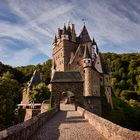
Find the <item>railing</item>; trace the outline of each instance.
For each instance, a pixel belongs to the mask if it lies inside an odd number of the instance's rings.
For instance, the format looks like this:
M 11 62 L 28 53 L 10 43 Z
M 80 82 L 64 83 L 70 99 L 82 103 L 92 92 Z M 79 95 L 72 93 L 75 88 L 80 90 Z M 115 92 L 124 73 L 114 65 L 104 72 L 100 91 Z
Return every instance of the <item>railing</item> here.
M 55 106 L 52 110 L 45 112 L 28 120 L 24 122 L 10 127 L 0 132 L 0 140 L 27 140 L 30 136 L 34 134 L 34 132 L 48 120 L 58 112 L 58 108 L 56 107 Z
M 88 120 L 90 124 L 94 126 L 98 131 L 101 134 L 108 140 L 140 140 L 140 132 L 132 131 L 128 129 L 124 128 L 109 121 L 90 112 L 80 107 L 78 107 L 77 111 Z

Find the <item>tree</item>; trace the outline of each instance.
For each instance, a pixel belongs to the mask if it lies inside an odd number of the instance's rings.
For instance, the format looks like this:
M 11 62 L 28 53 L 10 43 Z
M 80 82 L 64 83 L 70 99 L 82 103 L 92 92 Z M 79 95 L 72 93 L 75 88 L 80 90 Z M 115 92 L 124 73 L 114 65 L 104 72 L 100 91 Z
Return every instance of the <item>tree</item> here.
M 45 84 L 46 83 L 41 83 L 39 84 L 30 91 L 29 96 L 30 100 L 35 102 L 36 103 L 42 103 L 43 100 L 50 99 L 50 94 L 51 94 L 49 90 Z
M 7 127 L 11 125 L 13 125 L 14 117 L 14 111 L 16 107 L 16 104 L 20 102 L 21 98 L 19 97 L 21 97 L 20 90 L 20 85 L 16 80 L 8 78 L 10 77 L 6 75 L 10 75 L 8 74 L 4 74 L 4 77 L 0 77 L 0 119 L 1 129 Z

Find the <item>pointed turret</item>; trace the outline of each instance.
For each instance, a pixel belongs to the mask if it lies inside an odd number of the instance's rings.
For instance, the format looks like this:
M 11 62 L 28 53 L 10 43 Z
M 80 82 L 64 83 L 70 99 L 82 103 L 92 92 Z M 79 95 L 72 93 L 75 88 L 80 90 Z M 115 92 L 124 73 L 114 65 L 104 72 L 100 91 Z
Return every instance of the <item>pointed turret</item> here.
M 95 45 L 96 45 L 96 43 L 94 38 L 93 36 L 92 44 Z
M 67 32 L 65 24 L 64 23 L 63 34 L 67 34 Z
M 83 66 L 84 68 L 88 67 L 92 67 L 92 63 L 91 58 L 88 47 L 86 45 L 85 48 L 83 59 Z
M 72 37 L 72 41 L 75 42 L 76 42 L 76 38 L 75 27 L 73 23 L 72 26 L 71 33 Z
M 53 44 L 56 44 L 57 43 L 57 39 L 56 34 L 54 40 Z
M 60 39 L 61 37 L 61 32 L 59 27 L 58 30 L 58 37 L 56 38 Z
M 67 30 L 69 36 L 69 40 L 71 40 L 72 35 L 71 32 L 71 28 L 69 24 Z
M 69 36 L 67 32 L 65 24 L 64 23 L 63 33 L 62 31 L 61 39 L 64 40 L 69 40 Z
M 80 42 L 84 42 L 82 43 L 87 42 L 91 42 L 91 40 L 88 32 L 85 25 L 84 25 L 82 30 L 79 36 L 80 38 Z

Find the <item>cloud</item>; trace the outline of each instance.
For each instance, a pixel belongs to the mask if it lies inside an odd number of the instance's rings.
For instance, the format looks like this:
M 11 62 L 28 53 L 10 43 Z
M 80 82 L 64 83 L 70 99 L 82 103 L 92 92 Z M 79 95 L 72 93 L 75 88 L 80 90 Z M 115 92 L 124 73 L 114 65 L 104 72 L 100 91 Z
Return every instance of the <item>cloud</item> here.
M 63 27 L 63 23 L 67 23 L 70 21 L 76 25 L 78 34 L 79 34 L 82 24 L 83 24 L 81 19 L 85 18 L 87 27 L 92 38 L 94 36 L 101 51 L 111 51 L 120 53 L 127 52 L 140 52 L 140 2 L 137 0 L 128 0 L 127 4 L 120 0 L 115 1 L 113 0 L 107 1 L 109 0 L 82 0 L 78 1 L 72 0 L 24 0 L 7 0 L 0 3 L 0 61 L 16 66 L 16 64 L 18 65 L 34 63 L 33 59 L 41 59 L 40 55 L 46 56 L 47 58 L 51 57 L 51 45 L 53 41 L 54 34 L 55 34 L 58 27 Z M 11 55 L 13 56 L 13 60 L 17 60 L 17 57 L 24 56 L 19 60 L 22 60 L 22 63 L 18 63 L 18 61 L 13 62 L 10 59 Z M 14 47 L 14 50 L 10 49 Z

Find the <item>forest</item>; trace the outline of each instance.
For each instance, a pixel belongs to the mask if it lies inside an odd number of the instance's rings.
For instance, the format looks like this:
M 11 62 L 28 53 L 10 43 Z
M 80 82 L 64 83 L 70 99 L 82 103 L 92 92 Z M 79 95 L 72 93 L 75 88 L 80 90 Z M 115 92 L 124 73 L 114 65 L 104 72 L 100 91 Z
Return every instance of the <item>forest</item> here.
M 138 53 L 121 54 L 109 53 L 104 53 L 103 58 L 109 67 L 111 79 L 112 93 L 113 105 L 114 103 L 114 109 L 107 113 L 104 117 L 110 120 L 115 123 L 127 128 L 134 130 L 140 130 L 140 74 L 140 54 Z M 21 92 L 26 83 L 30 80 L 34 70 L 40 70 L 42 79 L 43 82 L 35 88 L 33 90 L 31 93 L 31 97 L 34 97 L 35 101 L 39 100 L 40 101 L 45 98 L 49 98 L 50 94 L 46 86 L 49 84 L 51 75 L 51 67 L 52 63 L 50 59 L 43 63 L 43 64 L 24 66 L 14 68 L 8 65 L 6 65 L 0 62 L 0 130 L 1 130 L 14 124 L 18 123 L 18 119 L 16 118 L 15 111 L 16 106 L 21 100 Z M 42 92 L 41 97 L 37 96 L 38 92 Z M 47 94 L 47 96 L 44 96 L 43 92 Z
M 111 81 L 112 93 L 112 97 L 114 106 L 114 110 L 112 110 L 108 115 L 107 113 L 106 118 L 124 127 L 134 130 L 140 130 L 140 83 L 140 53 L 121 54 L 109 53 L 104 53 L 103 56 L 104 59 L 108 65 L 110 70 Z

